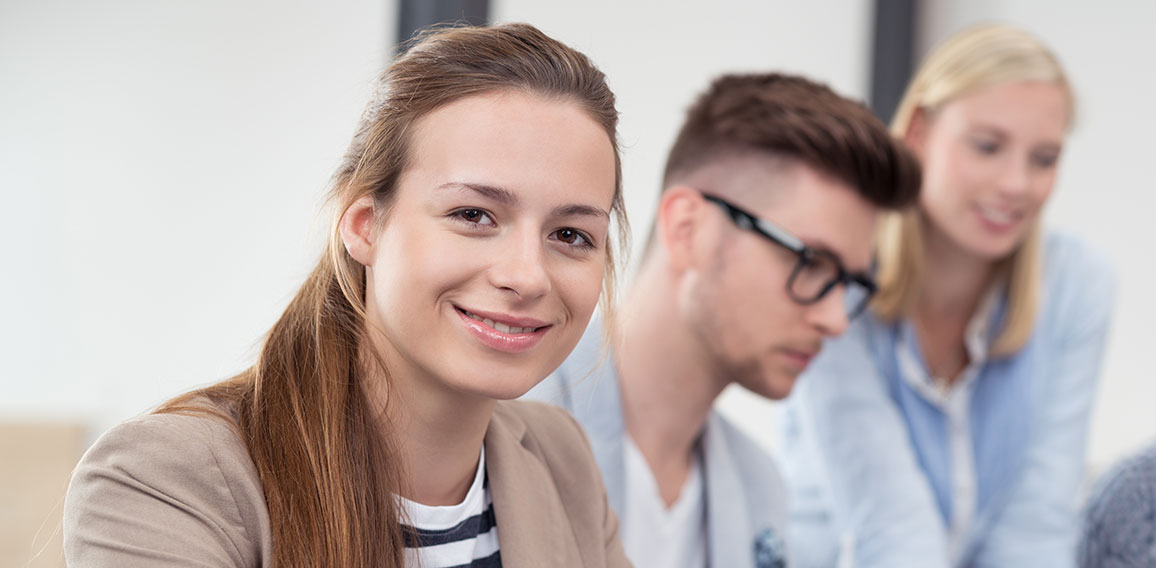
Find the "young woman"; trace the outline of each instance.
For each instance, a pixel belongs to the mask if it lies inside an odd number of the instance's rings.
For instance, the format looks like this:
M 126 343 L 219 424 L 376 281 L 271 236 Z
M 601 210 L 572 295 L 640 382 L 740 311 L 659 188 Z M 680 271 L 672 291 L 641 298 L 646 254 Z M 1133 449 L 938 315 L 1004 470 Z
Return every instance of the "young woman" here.
M 103 436 L 82 460 L 71 483 L 65 507 L 65 548 L 70 565 L 113 566 L 612 566 L 627 565 L 595 462 L 579 426 L 560 409 L 513 401 L 553 370 L 577 343 L 612 272 L 611 218 L 624 226 L 614 100 L 602 74 L 582 55 L 525 24 L 488 28 L 458 28 L 427 34 L 386 70 L 335 179 L 332 200 L 339 206 L 327 252 L 270 333 L 255 365 L 230 380 L 170 401 L 153 414 L 124 423 Z
M 1032 36 L 1010 27 L 986 26 L 964 31 L 935 50 L 917 73 L 897 111 L 892 131 L 915 151 L 925 169 L 919 205 L 883 221 L 876 248 L 880 291 L 869 315 L 855 322 L 844 338 L 831 342 L 796 390 L 786 416 L 785 465 L 793 486 L 794 550 L 804 565 L 834 565 L 839 555 L 859 566 L 1071 566 L 1078 520 L 1076 497 L 1082 478 L 1087 425 L 1109 323 L 1114 287 L 1110 267 L 1078 241 L 1056 234 L 1041 235 L 1039 215 L 1054 185 L 1060 154 L 1073 117 L 1074 99 L 1064 72 L 1052 53 Z

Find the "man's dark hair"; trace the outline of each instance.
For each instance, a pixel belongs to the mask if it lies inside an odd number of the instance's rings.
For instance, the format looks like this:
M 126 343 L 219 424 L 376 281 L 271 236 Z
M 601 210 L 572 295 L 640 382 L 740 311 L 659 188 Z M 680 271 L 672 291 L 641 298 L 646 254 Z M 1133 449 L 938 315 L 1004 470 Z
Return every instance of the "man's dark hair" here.
M 707 91 L 689 108 L 686 120 L 669 154 L 664 174 L 664 188 L 713 161 L 736 152 L 749 149 L 798 160 L 851 186 L 869 202 L 881 208 L 898 209 L 912 203 L 917 197 L 921 181 L 918 159 L 863 105 L 838 95 L 826 86 L 797 76 L 770 73 L 762 74 L 725 75 L 715 80 Z

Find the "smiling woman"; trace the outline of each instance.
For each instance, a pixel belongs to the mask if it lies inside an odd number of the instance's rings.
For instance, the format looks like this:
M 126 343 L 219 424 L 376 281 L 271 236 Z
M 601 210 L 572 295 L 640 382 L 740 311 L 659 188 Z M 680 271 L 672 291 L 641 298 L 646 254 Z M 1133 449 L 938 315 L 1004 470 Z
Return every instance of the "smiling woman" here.
M 231 380 L 176 398 L 151 415 L 126 422 L 101 437 L 78 466 L 66 499 L 65 544 L 68 560 L 90 566 L 151 566 L 196 563 L 218 566 L 615 566 L 627 564 L 593 457 L 579 427 L 562 410 L 514 400 L 551 372 L 578 342 L 600 297 L 608 300 L 613 278 L 612 215 L 624 229 L 614 96 L 588 58 L 525 24 L 457 29 L 428 32 L 386 70 L 336 177 L 331 198 L 338 208 L 327 253 L 271 331 L 255 365 Z
M 991 24 L 963 31 L 933 51 L 914 77 L 891 128 L 919 156 L 924 173 L 918 205 L 881 221 L 876 253 L 880 291 L 869 312 L 818 359 L 790 402 L 787 450 L 793 486 L 796 550 L 808 566 L 833 565 L 837 540 L 856 566 L 916 567 L 977 566 L 1073 566 L 1075 556 L 1077 495 L 1081 486 L 1087 428 L 1112 311 L 1113 271 L 1101 255 L 1071 237 L 1042 231 L 1041 215 L 1058 175 L 1059 159 L 1074 112 L 1074 97 L 1063 68 L 1045 45 L 1025 31 Z
M 517 398 L 555 368 L 574 346 L 597 301 L 607 259 L 606 250 L 615 185 L 614 150 L 604 129 L 576 103 L 518 91 L 501 90 L 451 102 L 421 120 L 413 131 L 414 155 L 379 231 L 372 197 L 361 198 L 346 212 L 341 234 L 352 256 L 367 269 L 366 305 L 369 324 L 382 330 L 377 351 L 390 371 L 454 391 L 501 399 Z

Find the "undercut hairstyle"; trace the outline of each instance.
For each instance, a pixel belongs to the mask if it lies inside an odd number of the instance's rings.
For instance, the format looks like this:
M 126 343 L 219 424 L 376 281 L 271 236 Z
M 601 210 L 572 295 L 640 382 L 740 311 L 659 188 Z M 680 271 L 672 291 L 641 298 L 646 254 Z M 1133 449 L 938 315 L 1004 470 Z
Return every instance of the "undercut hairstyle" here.
M 886 209 L 900 209 L 916 201 L 921 181 L 919 162 L 907 148 L 889 134 L 887 127 L 862 104 L 840 96 L 826 86 L 801 77 L 776 73 L 725 75 L 715 80 L 688 110 L 686 119 L 668 156 L 663 183 L 664 190 L 711 163 L 750 150 L 801 162 L 846 183 L 873 205 Z

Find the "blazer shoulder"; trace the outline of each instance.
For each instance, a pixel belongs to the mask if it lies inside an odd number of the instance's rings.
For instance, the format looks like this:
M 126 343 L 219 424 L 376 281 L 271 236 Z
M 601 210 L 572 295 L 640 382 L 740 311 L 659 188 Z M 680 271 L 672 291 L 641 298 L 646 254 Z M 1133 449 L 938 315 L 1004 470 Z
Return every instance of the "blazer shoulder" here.
M 577 420 L 568 411 L 553 405 L 535 401 L 516 400 L 499 402 L 495 410 L 495 417 L 506 428 L 521 438 L 521 445 L 543 463 L 558 486 L 565 493 L 602 492 L 601 473 L 595 460 L 592 448 L 585 432 Z
M 168 480 L 187 482 L 224 475 L 231 481 L 250 477 L 256 480 L 257 474 L 246 447 L 234 425 L 225 414 L 217 414 L 210 411 L 152 414 L 140 416 L 119 424 L 100 437 L 81 460 L 78 473 L 88 468 L 104 468 L 112 471 L 127 472 L 160 482 Z
M 753 479 L 747 481 L 761 480 L 761 482 L 782 492 L 785 486 L 777 460 L 769 449 L 719 411 L 712 411 L 713 418 L 711 425 L 717 427 L 730 447 L 730 451 L 736 456 L 736 462 L 745 474 L 749 474 Z
M 100 437 L 82 458 L 69 485 L 64 508 L 65 557 L 94 559 L 93 565 L 143 565 L 167 556 L 194 558 L 210 563 L 244 566 L 255 565 L 270 541 L 268 515 L 259 478 L 242 439 L 225 417 L 208 414 L 149 414 L 123 422 Z
M 544 402 L 532 400 L 500 401 L 495 410 L 495 416 L 519 430 L 523 430 L 528 438 L 540 440 L 548 439 L 551 443 L 545 451 L 574 451 L 573 442 L 588 446 L 585 433 L 576 419 L 566 410 L 558 406 Z

